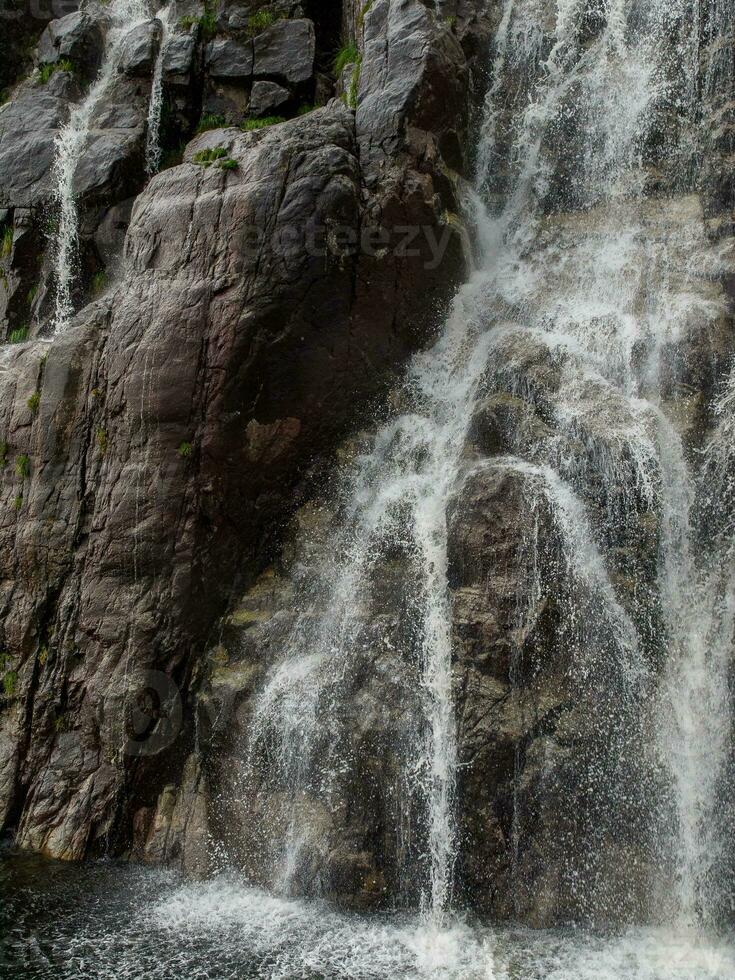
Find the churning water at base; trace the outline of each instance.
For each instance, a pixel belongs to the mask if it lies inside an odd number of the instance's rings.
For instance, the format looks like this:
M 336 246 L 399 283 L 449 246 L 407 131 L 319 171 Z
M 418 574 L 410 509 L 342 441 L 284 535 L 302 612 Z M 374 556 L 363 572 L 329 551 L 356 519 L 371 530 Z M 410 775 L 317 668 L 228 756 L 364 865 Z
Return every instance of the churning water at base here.
M 632 930 L 608 939 L 570 930 L 538 931 L 513 928 L 490 929 L 460 919 L 443 927 L 411 915 L 363 917 L 340 914 L 320 903 L 282 899 L 223 877 L 197 886 L 180 882 L 174 874 L 101 863 L 80 868 L 28 859 L 0 859 L 0 980 L 205 980 L 607 980 L 734 980 L 735 952 L 730 940 L 662 930 Z

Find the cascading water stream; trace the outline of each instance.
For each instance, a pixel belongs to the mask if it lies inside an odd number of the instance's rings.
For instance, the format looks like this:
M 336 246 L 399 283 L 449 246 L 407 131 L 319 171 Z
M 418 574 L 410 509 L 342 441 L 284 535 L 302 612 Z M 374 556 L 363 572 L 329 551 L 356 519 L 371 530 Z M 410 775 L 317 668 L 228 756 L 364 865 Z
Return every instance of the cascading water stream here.
M 343 678 L 353 669 L 361 646 L 360 604 L 370 589 L 370 576 L 386 550 L 408 540 L 416 592 L 411 630 L 422 702 L 419 741 L 407 778 L 409 793 L 422 797 L 429 871 L 422 889 L 424 907 L 438 913 L 449 904 L 455 843 L 453 806 L 456 754 L 451 686 L 451 646 L 447 572 L 446 511 L 475 389 L 485 364 L 488 336 L 480 337 L 473 322 L 474 303 L 484 281 L 480 275 L 463 291 L 442 341 L 430 356 L 416 358 L 407 387 L 427 414 L 407 413 L 383 430 L 357 468 L 347 498 L 348 514 L 333 551 L 342 557 L 321 570 L 320 582 L 331 581 L 334 586 L 313 627 L 314 609 L 307 609 L 290 642 L 283 664 L 274 671 L 258 702 L 251 745 L 275 740 L 277 751 L 271 762 L 298 788 L 307 784 L 318 741 L 317 729 Z M 299 814 L 290 814 L 282 884 L 287 888 L 295 877 L 302 840 L 298 832 Z M 321 583 L 312 602 L 316 605 L 324 602 Z M 446 371 L 437 373 L 435 359 L 441 360 Z
M 79 262 L 79 217 L 74 184 L 77 165 L 85 150 L 96 109 L 103 103 L 116 79 L 125 38 L 135 27 L 150 17 L 146 0 L 112 0 L 107 9 L 109 19 L 102 62 L 98 76 L 80 103 L 72 109 L 69 119 L 60 131 L 56 140 L 56 156 L 53 170 L 54 200 L 58 210 L 58 227 L 54 239 L 55 308 L 53 326 L 55 333 L 63 329 L 74 313 L 72 295 Z
M 157 18 L 161 25 L 160 43 L 154 67 L 148 117 L 146 144 L 146 170 L 149 175 L 157 173 L 160 166 L 162 152 L 160 140 L 160 132 L 163 104 L 163 64 L 170 33 L 170 5 L 158 11 Z
M 556 252 L 553 234 L 518 266 L 505 285 L 505 296 L 524 310 L 545 344 L 566 346 L 566 382 L 552 398 L 557 426 L 590 441 L 593 458 L 570 462 L 562 456 L 554 464 L 590 496 L 589 477 L 599 480 L 605 501 L 630 493 L 630 499 L 602 520 L 607 535 L 613 538 L 622 513 L 651 508 L 660 514 L 658 581 L 667 653 L 656 730 L 662 763 L 670 772 L 676 803 L 676 833 L 663 848 L 673 855 L 677 885 L 676 912 L 686 924 L 708 923 L 713 902 L 711 872 L 718 860 L 717 786 L 727 759 L 730 718 L 727 666 L 732 644 L 732 620 L 712 626 L 714 603 L 723 602 L 722 589 L 712 589 L 710 565 L 720 572 L 729 556 L 716 548 L 702 560 L 694 561 L 691 511 L 697 486 L 680 437 L 665 410 L 664 378 L 677 368 L 678 346 L 691 331 L 711 329 L 727 307 L 689 289 L 696 274 L 714 279 L 727 268 L 727 256 L 707 241 L 697 204 L 692 202 L 674 223 L 644 193 L 647 177 L 640 150 L 670 94 L 665 45 L 679 57 L 686 43 L 696 49 L 697 37 L 671 45 L 670 29 L 684 9 L 678 4 L 638 5 L 635 13 L 647 15 L 650 34 L 639 31 L 625 44 L 619 4 L 611 9 L 605 34 L 561 72 L 557 54 L 570 52 L 567 21 L 546 66 L 548 82 L 525 115 L 537 124 L 540 108 L 548 128 L 529 126 L 527 132 L 541 137 L 524 143 L 519 159 L 532 162 L 536 192 L 549 193 L 549 171 L 545 171 L 539 149 L 557 110 L 571 108 L 564 104 L 574 82 L 574 108 L 578 114 L 589 100 L 589 128 L 584 135 L 583 166 L 562 191 L 595 208 L 580 236 L 567 235 L 562 221 Z M 672 186 L 685 186 L 694 150 L 689 132 L 668 147 L 676 164 L 671 177 Z M 611 383 L 623 396 L 604 425 L 617 427 L 602 433 L 589 412 L 613 408 L 609 397 L 590 397 L 593 384 L 602 394 Z M 501 384 L 520 385 L 524 378 L 513 369 L 513 347 L 501 353 Z M 697 51 L 684 62 L 691 70 L 681 83 L 689 93 L 696 88 Z M 515 192 L 519 215 L 531 199 L 522 182 Z M 635 472 L 624 472 L 632 459 Z M 519 324 L 517 337 L 528 330 Z
M 568 634 L 577 685 L 611 683 L 625 704 L 605 720 L 623 741 L 628 720 L 634 717 L 653 743 L 640 751 L 655 755 L 670 795 L 649 802 L 663 878 L 673 872 L 678 886 L 665 914 L 689 924 L 707 924 L 718 901 L 714 870 L 723 839 L 716 815 L 731 726 L 727 674 L 733 624 L 732 546 L 695 541 L 702 479 L 674 398 L 683 344 L 715 328 L 727 302 L 708 287 L 727 267 L 726 247 L 708 239 L 697 192 L 699 40 L 690 35 L 691 12 L 684 0 L 608 0 L 591 32 L 588 5 L 574 0 L 560 2 L 551 44 L 525 5 L 506 0 L 496 40 L 496 59 L 478 154 L 478 191 L 491 205 L 475 208 L 481 267 L 460 291 L 437 346 L 414 359 L 399 398 L 404 411 L 379 429 L 346 478 L 338 527 L 305 579 L 297 619 L 256 702 L 243 792 L 257 795 L 259 754 L 283 804 L 282 834 L 274 845 L 275 878 L 284 890 L 297 890 L 305 853 L 319 847 L 307 800 L 318 797 L 326 808 L 344 803 L 344 781 L 357 763 L 342 721 L 351 678 L 365 668 L 376 641 L 367 626 L 373 594 L 385 563 L 399 553 L 408 570 L 401 636 L 389 649 L 394 672 L 411 671 L 421 695 L 405 707 L 410 718 L 402 758 L 403 807 L 421 843 L 407 842 L 408 861 L 422 865 L 422 908 L 439 917 L 451 904 L 457 842 L 456 815 L 457 744 L 452 682 L 452 603 L 448 574 L 447 513 L 467 477 L 467 436 L 480 396 L 499 392 L 537 404 L 545 420 L 541 437 L 512 431 L 513 455 L 492 461 L 527 480 L 529 500 L 542 497 L 554 518 L 569 580 L 580 594 L 568 601 Z M 707 450 L 709 464 L 733 482 L 723 424 Z M 655 572 L 636 554 L 642 527 L 656 525 Z M 657 176 L 650 158 L 662 126 L 666 136 Z M 604 654 L 587 649 L 591 617 Z M 634 583 L 621 599 L 619 579 Z M 514 819 L 514 837 L 523 833 L 523 821 Z M 732 492 L 722 504 L 732 510 Z

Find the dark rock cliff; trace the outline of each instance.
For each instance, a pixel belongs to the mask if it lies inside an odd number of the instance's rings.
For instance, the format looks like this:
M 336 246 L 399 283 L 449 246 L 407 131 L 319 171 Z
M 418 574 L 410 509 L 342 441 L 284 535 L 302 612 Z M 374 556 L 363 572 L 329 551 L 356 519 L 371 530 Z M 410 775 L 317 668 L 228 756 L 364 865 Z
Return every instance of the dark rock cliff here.
M 56 214 L 54 138 L 87 91 L 113 29 L 107 10 L 92 3 L 50 24 L 38 45 L 35 71 L 16 85 L 0 112 L 0 181 L 4 224 L 2 313 L 6 343 L 0 380 L 3 701 L 0 713 L 0 821 L 20 845 L 62 858 L 142 847 L 166 823 L 161 815 L 196 799 L 188 755 L 195 737 L 191 684 L 198 681 L 214 627 L 236 589 L 260 574 L 294 505 L 292 490 L 316 460 L 326 459 L 411 352 L 428 341 L 465 266 L 465 237 L 458 217 L 473 94 L 482 84 L 472 67 L 483 32 L 470 8 L 457 21 L 438 17 L 418 0 L 378 0 L 357 11 L 347 7 L 331 18 L 306 6 L 235 4 L 176 6 L 162 58 L 164 169 L 150 180 L 144 171 L 147 113 L 162 30 L 154 21 L 136 28 L 98 105 L 72 179 L 79 218 L 79 257 L 72 295 L 79 312 L 63 330 L 52 335 Z M 174 690 L 177 737 L 150 755 L 145 740 L 156 727 L 146 703 Z M 342 19 L 361 54 L 336 98 L 329 72 Z M 246 132 L 232 124 L 277 111 L 291 120 Z M 230 162 L 227 168 L 198 162 L 209 148 Z

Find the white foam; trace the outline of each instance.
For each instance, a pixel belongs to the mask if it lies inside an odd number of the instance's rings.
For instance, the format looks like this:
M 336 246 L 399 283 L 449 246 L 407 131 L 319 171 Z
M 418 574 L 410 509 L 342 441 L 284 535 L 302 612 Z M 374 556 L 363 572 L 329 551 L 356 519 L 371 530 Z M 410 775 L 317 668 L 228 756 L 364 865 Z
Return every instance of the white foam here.
M 734 980 L 735 954 L 731 940 L 654 930 L 634 930 L 612 939 L 575 932 L 481 928 L 458 919 L 439 926 L 420 917 L 384 916 L 369 918 L 339 913 L 319 903 L 280 899 L 226 877 L 205 883 L 175 887 L 139 908 L 134 919 L 122 918 L 114 929 L 77 934 L 72 947 L 61 950 L 62 977 L 73 964 L 76 980 L 118 980 L 152 980 L 185 977 L 285 980 L 328 978 L 332 980 Z

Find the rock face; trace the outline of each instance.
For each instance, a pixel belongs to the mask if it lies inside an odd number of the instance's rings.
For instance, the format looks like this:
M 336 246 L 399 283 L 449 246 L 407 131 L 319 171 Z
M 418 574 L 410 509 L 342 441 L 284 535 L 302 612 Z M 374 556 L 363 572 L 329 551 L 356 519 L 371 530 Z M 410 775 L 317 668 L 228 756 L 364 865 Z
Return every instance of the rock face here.
M 44 64 L 54 64 L 63 59 L 71 60 L 75 66 L 91 77 L 99 67 L 104 45 L 103 17 L 100 11 L 95 11 L 96 17 L 84 11 L 77 11 L 50 23 L 40 38 L 37 51 L 38 61 Z
M 308 82 L 313 75 L 316 46 L 314 28 L 310 19 L 280 21 L 256 37 L 253 45 L 254 53 L 254 74 L 261 78 L 271 76 L 293 85 L 297 85 Z
M 139 26 L 125 44 L 122 67 L 93 111 L 89 137 L 74 174 L 82 259 L 78 304 L 92 270 L 120 268 L 120 279 L 81 309 L 67 331 L 49 340 L 6 345 L 0 395 L 4 487 L 2 644 L 5 694 L 0 713 L 0 820 L 20 844 L 63 859 L 132 848 L 153 858 L 198 862 L 209 815 L 205 775 L 193 757 L 195 699 L 210 638 L 237 584 L 257 578 L 293 505 L 292 489 L 316 459 L 328 457 L 371 399 L 436 328 L 449 295 L 466 270 L 463 237 L 457 219 L 461 159 L 446 159 L 428 125 L 463 139 L 462 87 L 468 78 L 464 51 L 417 0 L 378 0 L 365 20 L 366 40 L 386 25 L 398 48 L 409 44 L 421 57 L 421 72 L 409 83 L 396 77 L 390 116 L 356 114 L 340 101 L 252 134 L 230 127 L 204 132 L 186 147 L 183 162 L 144 182 L 143 151 L 154 25 Z M 8 332 L 34 316 L 31 333 L 46 331 L 53 279 L 53 251 L 46 253 L 38 295 L 33 299 L 20 248 L 24 234 L 43 248 L 42 220 L 52 196 L 53 137 L 83 93 L 57 71 L 46 82 L 24 81 L 1 113 L 18 114 L 18 126 L 3 128 L 0 145 L 7 227 L 13 229 L 13 249 L 3 260 L 9 282 L 19 276 L 27 292 L 19 310 L 8 306 Z M 195 28 L 175 27 L 163 53 L 163 77 L 173 141 L 189 137 L 223 66 L 250 45 L 255 54 L 252 81 L 289 91 L 294 114 L 299 91 L 309 92 L 320 42 L 310 19 L 280 20 L 248 40 L 249 23 L 208 40 Z M 366 41 L 363 54 L 366 94 L 407 70 L 398 57 L 384 69 L 385 45 Z M 233 75 L 224 98 L 249 103 L 251 79 Z M 424 86 L 451 89 L 454 98 L 429 110 L 419 94 Z M 18 155 L 20 121 L 43 152 Z M 405 224 L 421 229 L 411 253 L 399 250 Z M 206 167 L 200 155 L 209 149 L 225 154 Z M 123 256 L 114 254 L 130 212 Z
M 31 229 L 39 245 L 34 268 L 30 271 L 13 252 L 4 256 L 9 280 L 18 280 L 26 302 L 5 303 L 4 336 L 17 332 L 44 332 L 53 302 L 54 277 L 53 260 L 60 247 L 57 235 L 60 175 L 54 171 L 57 141 L 75 116 L 86 132 L 74 155 L 76 167 L 64 180 L 72 185 L 80 235 L 75 300 L 81 303 L 92 275 L 102 271 L 102 261 L 92 242 L 105 207 L 116 206 L 141 189 L 145 179 L 144 152 L 152 67 L 161 24 L 154 20 L 132 30 L 120 46 L 104 7 L 91 5 L 83 11 L 72 13 L 50 23 L 40 38 L 36 54 L 37 68 L 13 90 L 13 98 L 2 107 L 2 129 L 0 133 L 0 178 L 3 184 L 2 201 L 7 207 L 10 226 L 22 214 L 24 224 Z
M 193 67 L 196 49 L 196 39 L 193 35 L 180 33 L 173 36 L 168 42 L 165 49 L 163 63 L 164 76 L 168 84 L 188 84 Z
M 541 927 L 571 920 L 605 924 L 656 919 L 649 885 L 665 856 L 659 850 L 649 808 L 664 779 L 650 747 L 651 678 L 660 668 L 660 623 L 649 617 L 664 518 L 653 509 L 632 517 L 586 471 L 578 490 L 591 516 L 587 524 L 564 508 L 577 506 L 569 487 L 555 477 L 550 461 L 560 458 L 582 467 L 587 445 L 611 462 L 628 405 L 600 381 L 582 383 L 573 352 L 550 354 L 546 345 L 519 329 L 499 338 L 465 437 L 458 484 L 447 513 L 453 687 L 457 729 L 457 849 L 455 899 L 484 915 L 519 920 Z M 327 895 L 346 907 L 364 909 L 407 900 L 413 907 L 420 891 L 422 827 L 402 780 L 404 746 L 419 746 L 416 668 L 407 657 L 412 648 L 412 598 L 416 585 L 410 550 L 399 537 L 392 550 L 376 551 L 368 596 L 354 585 L 354 609 L 341 625 L 350 638 L 347 666 L 334 653 L 336 673 L 315 735 L 297 712 L 311 685 L 298 686 L 297 664 L 309 670 L 309 651 L 318 650 L 308 624 L 319 620 L 335 583 L 309 584 L 330 552 L 345 546 L 332 532 L 339 523 L 339 502 L 327 491 L 303 504 L 289 527 L 279 559 L 237 599 L 203 662 L 197 704 L 200 776 L 209 800 L 207 829 L 223 846 L 209 861 L 226 858 L 265 886 L 283 886 L 281 845 L 296 824 L 299 842 L 293 887 L 305 895 Z M 696 367 L 706 362 L 719 378 L 729 371 L 722 353 L 732 348 L 732 314 L 726 284 L 685 268 L 693 229 L 713 264 L 723 243 L 708 239 L 701 198 L 670 199 L 667 213 L 650 201 L 644 213 L 664 242 L 684 244 L 681 254 L 670 256 L 688 293 L 702 299 L 696 357 L 682 357 L 665 396 L 675 405 L 687 446 L 701 445 L 706 436 L 700 411 L 684 392 L 713 390 Z M 279 777 L 297 743 L 277 742 L 265 720 L 280 694 L 264 695 L 289 649 L 295 653 L 284 669 L 283 713 L 294 712 L 294 739 L 313 739 L 314 772 L 294 798 Z M 550 217 L 542 246 L 569 256 L 574 236 L 607 217 L 602 212 Z M 635 623 L 647 661 L 636 666 L 634 683 L 617 667 Z M 343 464 L 370 454 L 370 439 L 344 442 L 338 455 Z M 562 412 L 578 382 L 579 428 L 570 433 Z M 598 536 L 605 505 L 615 516 L 601 556 L 589 544 Z M 634 474 L 620 472 L 619 493 L 635 485 Z M 159 844 L 153 837 L 137 851 L 142 855 Z
M 26 5 L 20 0 L 9 0 L 4 7 L 4 55 L 0 69 L 0 90 L 6 97 L 10 90 L 32 66 L 30 52 L 52 17 L 74 12 L 79 5 L 73 0 L 57 0 L 53 10 L 48 6 L 34 8 L 34 17 L 29 17 Z
M 249 16 L 240 19 L 232 15 L 226 21 L 234 36 L 214 38 L 205 49 L 205 86 L 203 108 L 206 113 L 224 115 L 228 122 L 236 122 L 245 116 L 256 117 L 263 115 L 270 107 L 281 108 L 289 103 L 295 107 L 301 102 L 311 103 L 316 90 L 315 74 L 316 37 L 313 21 L 303 18 L 273 20 L 273 15 L 268 15 L 263 23 L 271 23 L 253 36 Z M 275 89 L 284 94 L 275 97 Z
M 120 64 L 121 69 L 129 75 L 145 77 L 151 75 L 155 66 L 155 60 L 159 49 L 162 32 L 160 21 L 153 19 L 130 31 L 124 41 Z
M 213 41 L 208 45 L 205 56 L 205 62 L 211 77 L 216 78 L 230 78 L 242 80 L 248 79 L 252 76 L 254 57 L 251 45 L 242 44 L 233 39 L 224 38 Z
M 54 159 L 54 139 L 68 117 L 73 101 L 79 97 L 79 88 L 67 72 L 54 73 L 46 87 L 38 87 L 32 82 L 24 82 L 16 92 L 15 98 L 0 108 L 0 119 L 2 123 L 2 139 L 0 143 L 0 179 L 2 183 L 2 203 L 4 207 L 37 207 L 49 199 L 51 192 L 51 171 Z
M 107 99 L 95 108 L 90 119 L 90 132 L 85 153 L 79 161 L 74 174 L 74 191 L 78 199 L 84 201 L 90 210 L 99 204 L 118 203 L 132 194 L 140 183 L 142 173 L 148 103 L 147 92 L 141 90 L 135 81 L 119 77 L 110 88 Z
M 274 82 L 264 81 L 258 81 L 254 82 L 251 93 L 249 108 L 252 115 L 257 117 L 262 116 L 272 115 L 285 107 L 291 99 L 290 91 Z

